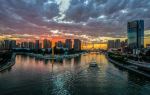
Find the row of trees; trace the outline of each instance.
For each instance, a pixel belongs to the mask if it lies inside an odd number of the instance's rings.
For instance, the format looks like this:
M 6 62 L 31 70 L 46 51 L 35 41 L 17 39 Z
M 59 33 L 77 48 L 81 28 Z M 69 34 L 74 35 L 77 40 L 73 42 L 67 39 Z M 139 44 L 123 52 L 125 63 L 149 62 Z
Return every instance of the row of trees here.
M 12 51 L 17 52 L 26 52 L 30 53 L 43 54 L 43 55 L 46 54 L 52 54 L 52 49 L 37 49 L 39 50 L 35 49 L 15 49 Z M 56 48 L 56 46 L 54 49 L 54 53 L 57 54 L 73 54 L 77 53 L 84 52 L 83 50 L 79 51 L 73 50 L 75 49 L 67 50 L 66 50 L 62 48 Z

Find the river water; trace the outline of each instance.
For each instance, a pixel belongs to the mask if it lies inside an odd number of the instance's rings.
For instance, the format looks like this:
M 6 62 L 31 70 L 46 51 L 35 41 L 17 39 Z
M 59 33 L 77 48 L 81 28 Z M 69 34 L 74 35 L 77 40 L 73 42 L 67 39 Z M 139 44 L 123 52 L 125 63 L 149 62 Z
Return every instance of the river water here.
M 33 57 L 32 57 L 21 55 L 17 55 L 16 57 L 16 61 L 15 65 L 8 70 L 0 73 L 0 95 L 150 95 L 150 81 L 144 78 L 142 78 L 134 74 L 118 68 L 108 61 L 104 54 L 96 54 L 90 53 L 92 54 L 87 54 L 86 56 L 82 55 L 79 57 L 74 58 L 70 59 L 65 59 L 61 62 L 59 62 L 55 61 L 55 62 L 47 60 L 48 61 L 37 59 Z M 89 63 L 93 58 L 97 61 L 99 68 L 89 68 Z

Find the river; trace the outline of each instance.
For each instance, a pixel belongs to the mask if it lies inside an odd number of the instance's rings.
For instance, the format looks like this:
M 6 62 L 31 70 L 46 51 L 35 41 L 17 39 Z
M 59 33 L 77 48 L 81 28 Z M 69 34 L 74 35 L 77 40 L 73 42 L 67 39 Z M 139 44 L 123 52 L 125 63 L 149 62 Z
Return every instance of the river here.
M 150 95 L 150 81 L 144 78 L 138 76 L 133 73 L 130 73 L 124 70 L 120 69 L 109 62 L 108 61 L 104 54 L 95 54 L 91 53 L 86 55 L 87 56 L 82 55 L 78 57 L 70 59 L 65 59 L 61 62 L 37 59 L 36 58 L 23 55 L 17 55 L 15 61 L 15 65 L 13 66 L 9 69 L 0 73 L 0 95 Z M 89 63 L 93 58 L 97 61 L 99 68 L 89 68 Z

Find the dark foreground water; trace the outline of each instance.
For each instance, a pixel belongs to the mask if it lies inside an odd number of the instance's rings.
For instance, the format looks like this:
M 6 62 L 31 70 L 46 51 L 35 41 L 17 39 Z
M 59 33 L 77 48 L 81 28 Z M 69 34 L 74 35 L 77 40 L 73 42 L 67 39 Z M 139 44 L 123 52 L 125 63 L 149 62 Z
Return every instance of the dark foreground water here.
M 16 58 L 16 64 L 10 69 L 4 72 L 0 72 L 0 95 L 150 95 L 150 83 L 147 79 L 141 78 L 132 73 L 129 73 L 116 67 L 106 59 L 105 55 L 101 54 L 89 54 L 86 56 L 81 56 L 76 58 L 63 60 L 62 62 L 57 62 L 45 61 L 26 56 L 21 55 L 17 55 Z M 87 67 L 90 65 L 88 64 L 92 59 L 92 58 L 96 59 L 97 63 L 98 63 L 99 67 L 94 69 Z

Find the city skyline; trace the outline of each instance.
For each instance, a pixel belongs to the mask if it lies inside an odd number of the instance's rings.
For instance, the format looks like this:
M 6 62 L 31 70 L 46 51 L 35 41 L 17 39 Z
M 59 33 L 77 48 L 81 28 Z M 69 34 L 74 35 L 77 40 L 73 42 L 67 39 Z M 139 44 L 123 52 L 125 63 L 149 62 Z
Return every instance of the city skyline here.
M 150 0 L 0 0 L 0 95 L 148 95 L 150 92 Z
M 60 41 L 52 42 L 52 41 L 48 39 L 40 40 L 42 41 L 38 40 L 26 41 L 17 42 L 16 40 L 11 40 L 7 39 L 3 41 L 0 41 L 0 49 L 16 49 L 14 48 L 19 49 L 19 48 L 22 49 L 20 48 L 24 49 L 22 48 L 31 49 L 37 49 L 35 50 L 42 49 L 46 49 L 50 48 L 49 49 L 53 47 L 60 48 L 68 48 L 68 50 L 74 49 L 77 48 L 77 50 L 87 50 L 98 49 L 102 49 L 106 50 L 107 48 L 107 43 L 84 43 L 80 41 L 82 40 L 76 39 L 67 39 L 64 41 Z M 77 40 L 77 42 L 74 41 Z

